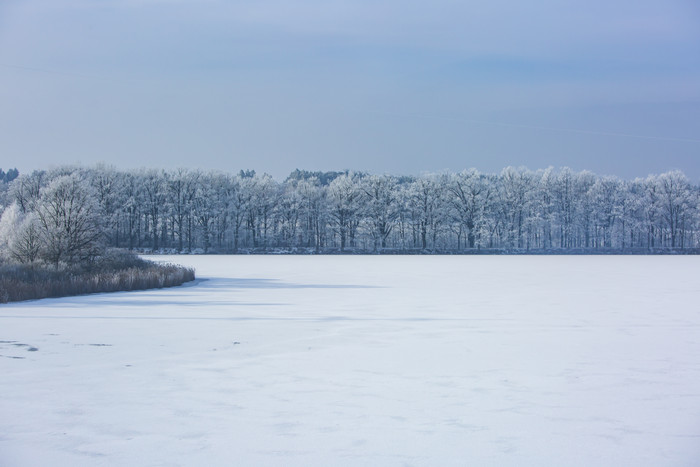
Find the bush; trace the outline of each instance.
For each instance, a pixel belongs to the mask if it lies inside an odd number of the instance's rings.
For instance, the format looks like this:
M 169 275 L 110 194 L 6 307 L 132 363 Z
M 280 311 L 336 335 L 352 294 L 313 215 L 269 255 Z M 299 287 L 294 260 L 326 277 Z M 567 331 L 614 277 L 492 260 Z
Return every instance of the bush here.
M 177 286 L 195 279 L 195 273 L 193 269 L 171 264 L 159 264 L 144 260 L 133 254 L 116 250 L 112 250 L 90 262 L 70 267 L 65 265 L 60 268 L 36 264 L 30 265 L 0 265 L 0 303 L 12 302 L 33 299 L 61 297 L 94 293 L 139 290 Z

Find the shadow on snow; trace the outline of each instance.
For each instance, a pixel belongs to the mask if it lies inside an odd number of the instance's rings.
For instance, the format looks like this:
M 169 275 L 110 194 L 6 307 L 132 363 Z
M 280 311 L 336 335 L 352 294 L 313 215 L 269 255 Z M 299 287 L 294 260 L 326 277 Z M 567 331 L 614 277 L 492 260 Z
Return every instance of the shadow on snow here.
M 349 284 L 302 284 L 286 282 L 274 279 L 252 278 L 203 278 L 200 283 L 192 285 L 196 287 L 207 288 L 221 288 L 234 290 L 237 289 L 363 289 L 382 288 L 377 286 Z
M 176 306 L 181 307 L 198 307 L 203 308 L 213 306 L 217 307 L 226 306 L 246 307 L 263 306 L 289 306 L 289 303 L 258 302 L 242 302 L 223 299 L 218 301 L 215 295 L 208 295 L 205 300 L 197 300 L 194 292 L 204 289 L 212 289 L 212 293 L 250 289 L 361 289 L 382 288 L 377 286 L 344 284 L 305 284 L 286 282 L 274 279 L 252 278 L 220 278 L 212 277 L 197 279 L 179 286 L 162 289 L 153 289 L 91 294 L 71 297 L 50 298 L 7 304 L 3 308 L 19 307 L 41 303 L 47 304 L 51 303 L 52 307 L 79 307 L 83 308 L 107 306 L 142 307 Z

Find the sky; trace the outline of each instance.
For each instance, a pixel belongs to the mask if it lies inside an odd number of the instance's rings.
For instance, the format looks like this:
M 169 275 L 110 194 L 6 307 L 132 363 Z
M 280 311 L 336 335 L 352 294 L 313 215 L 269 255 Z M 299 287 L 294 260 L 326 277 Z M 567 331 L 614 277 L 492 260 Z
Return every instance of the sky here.
M 60 165 L 105 163 L 120 168 L 194 168 L 236 171 L 249 168 L 282 179 L 296 168 L 311 170 L 355 170 L 375 173 L 414 174 L 473 168 L 494 173 L 507 166 L 566 167 L 629 178 L 680 168 L 694 181 L 700 180 L 700 4 L 695 0 L 539 1 L 373 0 L 0 0 L 0 168 L 16 167 L 23 172 Z

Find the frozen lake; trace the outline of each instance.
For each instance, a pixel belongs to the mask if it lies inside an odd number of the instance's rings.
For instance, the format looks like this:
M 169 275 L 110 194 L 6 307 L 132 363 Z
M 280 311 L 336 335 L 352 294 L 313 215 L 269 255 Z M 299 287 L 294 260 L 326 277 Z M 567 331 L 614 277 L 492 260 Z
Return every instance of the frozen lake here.
M 700 464 L 700 258 L 696 257 L 348 256 L 181 256 L 170 260 L 197 268 L 198 283 L 173 289 L 55 299 L 0 306 L 0 466 L 156 466 L 232 465 L 297 466 L 324 465 L 449 466 L 454 465 L 691 466 Z

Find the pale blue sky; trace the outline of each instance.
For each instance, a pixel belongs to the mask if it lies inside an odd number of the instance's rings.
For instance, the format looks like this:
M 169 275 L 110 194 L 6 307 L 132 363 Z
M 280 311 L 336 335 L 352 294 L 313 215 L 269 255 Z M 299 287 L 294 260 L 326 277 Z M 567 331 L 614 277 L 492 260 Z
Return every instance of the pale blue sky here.
M 489 173 L 510 165 L 536 167 L 566 166 L 629 178 L 677 168 L 700 180 L 700 5 L 694 0 L 560 1 L 516 2 L 512 1 L 286 0 L 231 1 L 201 0 L 0 0 L 0 167 L 17 166 L 22 172 L 57 164 L 106 162 L 121 167 L 193 167 L 236 170 L 249 167 L 282 179 L 294 168 L 317 170 L 347 169 L 406 174 L 473 167 Z

